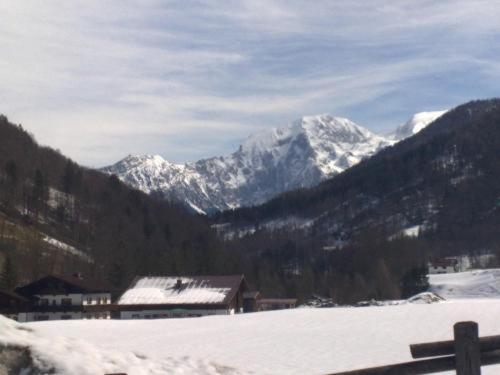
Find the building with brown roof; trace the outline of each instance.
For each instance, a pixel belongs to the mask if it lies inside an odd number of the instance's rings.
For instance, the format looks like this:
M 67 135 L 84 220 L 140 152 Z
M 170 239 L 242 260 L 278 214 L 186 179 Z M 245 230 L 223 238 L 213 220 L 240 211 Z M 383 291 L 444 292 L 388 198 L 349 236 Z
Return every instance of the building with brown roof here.
M 243 275 L 233 275 L 231 276 L 152 276 L 136 277 L 127 290 L 122 294 L 117 303 L 121 319 L 150 319 L 180 317 L 190 317 L 210 315 L 229 315 L 243 312 L 243 294 L 247 289 L 247 285 Z
M 59 275 L 48 275 L 16 289 L 16 293 L 29 301 L 28 307 L 23 311 L 19 311 L 18 320 L 22 322 L 47 320 L 92 319 L 109 319 L 111 316 L 111 294 L 109 289 L 103 286 L 99 286 L 82 279 L 80 275 L 75 275 L 70 277 Z
M 459 263 L 457 258 L 447 257 L 449 258 L 435 258 L 430 260 L 428 264 L 428 274 L 432 274 L 455 273 L 460 271 Z

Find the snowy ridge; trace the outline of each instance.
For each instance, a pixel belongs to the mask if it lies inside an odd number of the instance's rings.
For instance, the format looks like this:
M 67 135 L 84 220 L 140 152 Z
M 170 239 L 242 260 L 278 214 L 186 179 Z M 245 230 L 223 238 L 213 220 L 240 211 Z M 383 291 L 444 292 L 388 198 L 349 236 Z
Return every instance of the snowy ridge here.
M 482 270 L 473 270 L 464 272 L 447 274 L 437 274 L 429 275 L 430 290 L 446 299 L 458 299 L 481 298 L 500 298 L 500 269 L 486 269 Z
M 266 201 L 282 192 L 299 188 L 312 186 L 348 168 L 393 142 L 370 132 L 347 119 L 323 115 L 304 117 L 283 128 L 277 128 L 251 135 L 239 148 L 236 152 L 224 157 L 215 157 L 181 165 L 170 163 L 157 155 L 134 156 L 130 155 L 112 166 L 103 168 L 104 172 L 116 175 L 126 183 L 147 193 L 155 192 L 162 194 L 166 198 L 184 202 L 197 212 L 208 212 L 258 204 Z
M 49 236 L 44 235 L 43 237 L 43 241 L 44 241 L 50 245 L 58 249 L 76 256 L 90 263 L 94 262 L 93 261 L 92 257 L 72 246 Z
M 195 212 L 204 213 L 260 204 L 285 191 L 310 187 L 347 169 L 373 155 L 381 149 L 417 132 L 444 113 L 444 111 L 417 114 L 390 137 L 379 136 L 347 119 L 326 114 L 302 117 L 285 127 L 272 129 L 254 134 L 247 138 L 236 152 L 226 156 L 214 157 L 180 165 L 168 162 L 158 155 L 129 156 L 113 165 L 101 169 L 106 173 L 115 174 L 123 181 L 133 187 L 148 193 L 155 192 L 168 199 L 183 202 Z
M 426 127 L 428 125 L 436 120 L 447 112 L 447 109 L 442 111 L 422 112 L 416 114 L 409 120 L 404 124 L 398 127 L 394 132 L 389 135 L 389 138 L 396 141 L 399 141 L 416 134 Z

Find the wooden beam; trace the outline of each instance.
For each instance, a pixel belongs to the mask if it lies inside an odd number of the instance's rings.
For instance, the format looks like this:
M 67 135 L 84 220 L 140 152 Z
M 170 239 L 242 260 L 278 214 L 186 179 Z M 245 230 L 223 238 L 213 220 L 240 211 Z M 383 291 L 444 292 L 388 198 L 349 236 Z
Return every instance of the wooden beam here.
M 481 365 L 484 366 L 489 365 L 500 364 L 500 350 L 497 350 L 493 351 L 481 353 Z
M 399 375 L 403 374 L 407 375 L 412 374 L 428 374 L 445 371 L 455 370 L 455 356 L 447 356 L 424 360 L 402 363 L 397 364 L 350 371 L 332 374 L 330 375 Z M 500 364 L 500 350 L 481 353 L 481 362 L 482 366 Z
M 455 356 L 456 370 L 456 375 L 481 375 L 481 363 L 478 330 L 478 324 L 475 322 L 459 322 L 454 325 Z
M 454 343 L 453 339 L 448 341 L 443 341 L 430 343 L 414 344 L 410 345 L 410 350 L 413 358 L 417 359 L 421 358 L 425 358 L 438 356 L 442 356 L 454 354 Z M 500 336 L 488 336 L 479 338 L 480 350 L 482 352 L 487 352 L 496 350 L 500 350 Z

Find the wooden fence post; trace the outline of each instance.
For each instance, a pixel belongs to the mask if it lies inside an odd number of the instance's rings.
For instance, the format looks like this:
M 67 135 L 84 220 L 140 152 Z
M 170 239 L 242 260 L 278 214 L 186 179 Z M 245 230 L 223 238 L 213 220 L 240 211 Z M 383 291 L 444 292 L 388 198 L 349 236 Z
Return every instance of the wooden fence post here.
M 481 375 L 480 347 L 478 333 L 478 324 L 475 322 L 459 322 L 454 325 L 454 341 L 455 351 L 456 375 Z

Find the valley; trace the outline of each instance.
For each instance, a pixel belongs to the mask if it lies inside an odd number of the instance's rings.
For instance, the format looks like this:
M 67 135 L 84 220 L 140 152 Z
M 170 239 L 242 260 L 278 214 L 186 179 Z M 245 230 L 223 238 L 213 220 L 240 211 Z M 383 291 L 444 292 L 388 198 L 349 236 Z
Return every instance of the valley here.
M 499 1 L 295 0 L 129 1 L 0 0 L 0 375 L 298 375 L 423 374 L 500 375 L 500 24 Z

